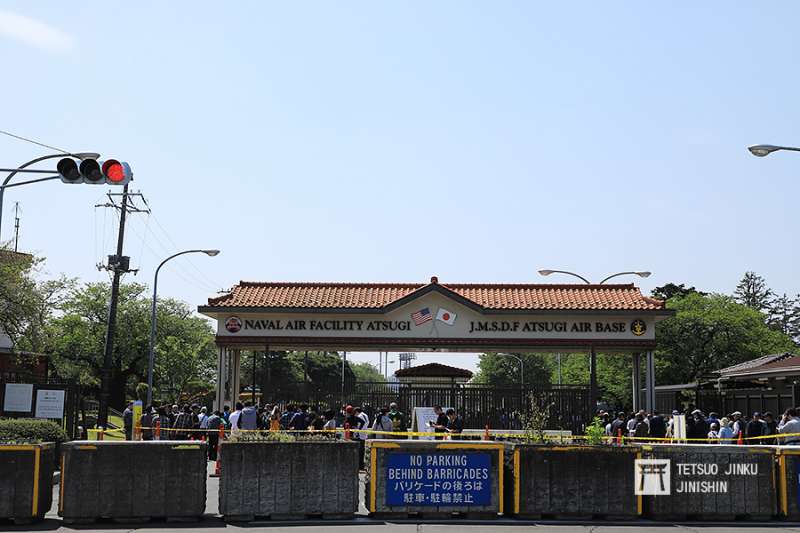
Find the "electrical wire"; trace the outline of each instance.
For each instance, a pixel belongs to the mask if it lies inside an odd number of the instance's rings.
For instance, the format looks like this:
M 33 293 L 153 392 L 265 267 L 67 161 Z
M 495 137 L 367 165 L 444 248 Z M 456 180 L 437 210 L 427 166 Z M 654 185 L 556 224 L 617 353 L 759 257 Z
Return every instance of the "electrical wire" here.
M 13 138 L 26 142 L 50 149 L 67 154 L 71 153 L 70 152 L 47 144 L 9 132 L 8 131 L 0 130 L 0 134 L 6 135 Z
M 188 257 L 186 259 L 188 263 L 199 275 L 202 278 L 208 283 L 215 287 L 215 291 L 224 286 L 216 280 L 211 278 Z M 158 218 L 155 214 L 152 214 L 153 218 L 157 226 L 166 237 L 176 250 L 180 250 L 178 246 L 160 222 Z
M 168 263 L 163 266 L 177 276 L 189 285 L 202 290 L 212 292 L 216 291 L 216 288 L 195 278 L 194 280 L 187 277 L 184 272 L 173 267 L 171 264 Z M 144 238 L 143 238 L 142 243 L 157 263 L 165 257 L 164 253 L 154 250 Z M 133 233 L 141 237 L 144 237 L 135 226 L 137 224 L 132 224 L 128 226 Z M 166 255 L 172 255 L 167 250 Z

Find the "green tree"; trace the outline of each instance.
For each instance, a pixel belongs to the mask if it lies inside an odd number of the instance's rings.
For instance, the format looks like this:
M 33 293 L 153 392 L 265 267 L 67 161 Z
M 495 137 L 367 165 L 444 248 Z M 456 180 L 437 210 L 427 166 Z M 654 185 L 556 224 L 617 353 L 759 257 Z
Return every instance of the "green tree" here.
M 769 315 L 767 322 L 772 328 L 789 336 L 797 342 L 800 341 L 800 295 L 797 295 L 793 298 L 788 297 L 785 292 L 782 296 L 777 296 L 770 302 L 769 311 Z
M 652 297 L 662 300 L 668 300 L 671 298 L 684 296 L 688 294 L 695 293 L 703 295 L 708 294 L 703 292 L 697 291 L 695 287 L 687 287 L 683 284 L 667 283 L 667 284 L 654 288 L 651 292 Z
M 520 386 L 520 363 L 516 358 L 491 352 L 480 355 L 477 372 L 473 378 L 473 382 L 502 387 Z M 524 361 L 524 385 L 549 384 L 551 379 L 551 365 L 550 356 L 532 353 L 515 354 Z
M 43 351 L 44 345 L 45 325 L 59 306 L 60 299 L 73 282 L 63 277 L 54 280 L 36 281 L 35 273 L 44 260 L 30 255 L 0 249 L 0 333 L 5 333 L 11 340 L 12 344 L 16 349 L 38 352 Z
M 632 356 L 627 354 L 609 354 L 597 353 L 597 380 L 602 399 L 608 402 L 612 405 L 627 409 L 632 406 L 632 388 L 631 384 L 632 366 Z M 566 384 L 589 384 L 589 354 L 574 353 L 562 356 L 562 382 Z
M 666 384 L 687 383 L 709 377 L 716 370 L 766 354 L 792 350 L 796 346 L 788 336 L 767 326 L 761 313 L 754 309 L 739 303 L 729 296 L 714 294 L 706 296 L 690 294 L 683 297 L 669 300 L 667 306 L 676 311 L 676 315 L 657 324 L 656 331 L 657 346 L 656 357 L 656 374 L 658 383 Z
M 99 392 L 107 316 L 107 304 L 110 293 L 110 285 L 106 283 L 89 283 L 71 288 L 60 304 L 59 314 L 47 322 L 47 352 L 52 354 L 52 366 L 59 376 L 76 379 L 90 394 Z M 213 344 L 213 331 L 208 321 L 195 315 L 187 304 L 168 298 L 160 298 L 157 307 L 158 322 L 157 329 L 156 362 L 154 374 L 154 398 L 167 397 L 174 400 L 186 391 L 186 385 L 196 379 L 212 384 L 216 356 Z M 112 364 L 111 406 L 120 408 L 126 399 L 134 396 L 136 384 L 147 381 L 147 365 L 149 350 L 150 312 L 151 300 L 145 296 L 147 286 L 133 283 L 121 285 Z
M 351 365 L 352 370 L 358 382 L 384 382 L 386 381 L 382 373 L 373 365 L 367 362 L 363 362 L 357 363 Z
M 763 312 L 767 310 L 774 295 L 773 291 L 768 287 L 764 278 L 752 271 L 747 271 L 737 286 L 734 292 L 734 299 L 739 303 L 759 312 Z

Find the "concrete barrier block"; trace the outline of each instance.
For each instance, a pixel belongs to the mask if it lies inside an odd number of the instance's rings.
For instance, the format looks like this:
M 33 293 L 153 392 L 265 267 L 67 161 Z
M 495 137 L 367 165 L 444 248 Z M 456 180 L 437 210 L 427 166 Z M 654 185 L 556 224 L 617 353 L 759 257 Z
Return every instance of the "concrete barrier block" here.
M 52 480 L 55 462 L 55 443 L 40 444 L 0 445 L 0 518 L 9 518 L 18 523 L 25 523 L 43 518 L 52 506 Z
M 297 519 L 312 516 L 339 518 L 351 516 L 358 511 L 359 449 L 357 442 L 321 441 L 276 442 L 262 441 L 254 442 L 240 442 L 224 441 L 221 447 L 221 471 L 219 493 L 219 512 L 229 521 L 248 521 L 258 517 Z
M 509 444 L 506 459 L 506 511 L 525 518 L 556 517 L 596 517 L 622 519 L 635 519 L 641 511 L 641 501 L 634 493 L 634 464 L 640 449 L 630 446 L 562 446 L 523 444 Z
M 637 490 L 644 493 L 644 507 L 646 516 L 653 519 L 674 520 L 720 520 L 743 519 L 763 520 L 773 518 L 777 512 L 777 493 L 775 479 L 775 447 L 765 446 L 719 445 L 712 446 L 692 445 L 654 445 L 642 445 L 642 462 L 637 464 L 636 477 Z
M 503 512 L 504 444 L 484 441 L 370 440 L 367 444 L 367 480 L 365 498 L 370 514 L 377 517 L 403 517 L 414 515 L 446 518 L 456 514 L 482 518 L 494 517 Z
M 135 518 L 186 518 L 202 516 L 205 510 L 206 488 L 206 443 L 187 441 L 103 442 L 75 441 L 63 445 L 59 513 L 66 521 L 89 520 L 100 518 L 130 519 Z

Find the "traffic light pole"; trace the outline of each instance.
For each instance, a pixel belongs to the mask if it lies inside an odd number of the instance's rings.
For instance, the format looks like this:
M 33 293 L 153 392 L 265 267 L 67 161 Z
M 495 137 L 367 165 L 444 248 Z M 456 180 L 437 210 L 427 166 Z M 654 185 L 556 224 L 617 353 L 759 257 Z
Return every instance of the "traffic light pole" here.
M 109 306 L 104 352 L 103 365 L 101 371 L 101 389 L 97 422 L 97 426 L 107 427 L 111 380 L 113 372 L 113 347 L 116 325 L 116 319 L 121 275 L 127 270 L 122 263 L 125 224 L 128 207 L 128 184 L 125 184 L 123 189 L 116 254 L 116 263 L 108 265 L 113 269 L 113 276 Z

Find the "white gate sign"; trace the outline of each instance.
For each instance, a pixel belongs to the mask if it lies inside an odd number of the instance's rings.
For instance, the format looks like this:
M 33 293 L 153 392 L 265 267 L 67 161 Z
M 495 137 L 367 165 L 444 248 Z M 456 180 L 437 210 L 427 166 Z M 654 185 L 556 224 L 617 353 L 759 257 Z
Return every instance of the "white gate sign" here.
M 35 418 L 58 419 L 63 419 L 64 410 L 65 390 L 53 390 L 37 389 L 36 401 Z
M 4 405 L 3 410 L 7 412 L 25 412 L 30 413 L 32 409 L 33 384 L 27 384 L 7 383 L 5 387 Z

